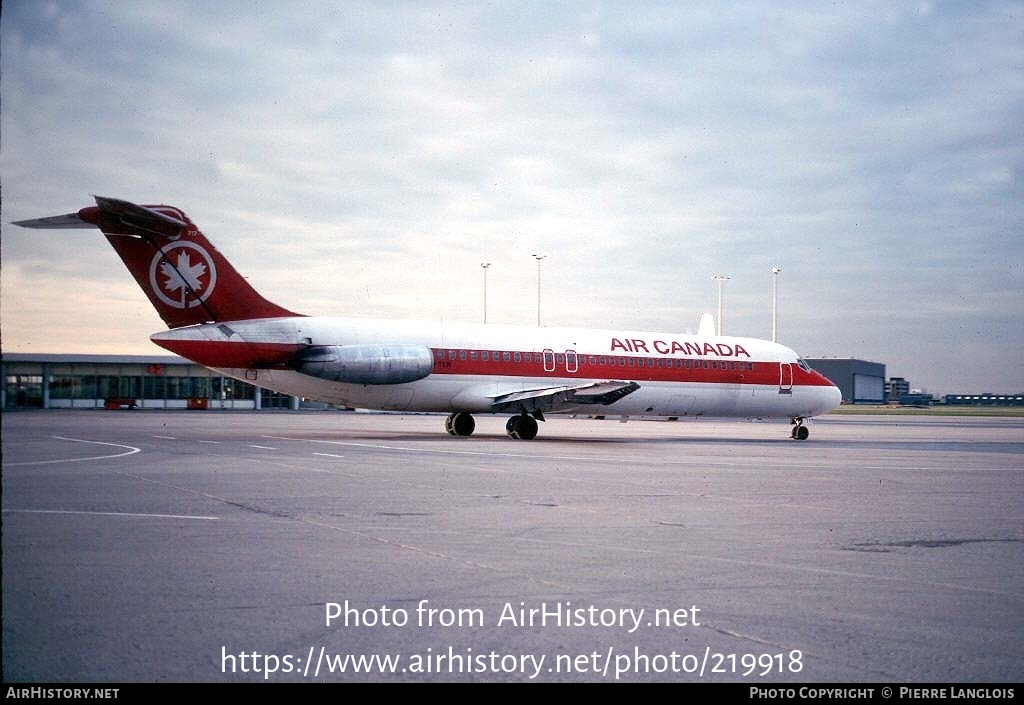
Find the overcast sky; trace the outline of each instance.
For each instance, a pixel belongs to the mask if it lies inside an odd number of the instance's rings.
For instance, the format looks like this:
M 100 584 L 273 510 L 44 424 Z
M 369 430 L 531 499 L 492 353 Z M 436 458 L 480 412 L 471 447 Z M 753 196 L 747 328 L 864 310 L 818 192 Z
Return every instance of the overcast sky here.
M 488 269 L 488 321 L 536 324 L 537 253 L 542 254 L 543 323 L 686 333 L 695 331 L 700 313 L 717 309 L 715 274 L 724 274 L 725 333 L 770 338 L 770 267 L 779 265 L 779 340 L 805 355 L 867 358 L 930 392 L 1024 392 L 1024 190 L 1024 5 L 1020 2 L 502 2 L 433 3 L 23 2 L 6 0 L 0 21 L 2 64 L 2 342 L 4 351 L 160 353 L 147 336 L 165 327 L 97 230 L 33 231 L 12 227 L 10 221 L 76 211 L 94 194 L 181 207 L 266 297 L 301 313 L 480 321 L 483 303 L 483 261 Z

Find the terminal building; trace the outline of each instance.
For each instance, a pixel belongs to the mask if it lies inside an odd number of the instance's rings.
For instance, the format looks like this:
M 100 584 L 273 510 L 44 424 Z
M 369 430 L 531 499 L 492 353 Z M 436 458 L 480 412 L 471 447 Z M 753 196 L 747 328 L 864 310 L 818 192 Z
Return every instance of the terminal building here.
M 945 395 L 944 400 L 947 405 L 970 406 L 1024 406 L 1024 394 L 1000 394 L 984 393 L 982 394 L 953 394 Z
M 269 391 L 218 373 L 177 356 L 4 353 L 0 359 L 3 380 L 1 408 L 8 409 L 23 407 L 48 408 L 244 409 L 299 408 L 299 399 Z
M 905 378 L 899 377 L 892 377 L 886 383 L 886 388 L 885 393 L 887 402 L 893 402 L 900 401 L 906 396 L 911 394 L 910 384 Z

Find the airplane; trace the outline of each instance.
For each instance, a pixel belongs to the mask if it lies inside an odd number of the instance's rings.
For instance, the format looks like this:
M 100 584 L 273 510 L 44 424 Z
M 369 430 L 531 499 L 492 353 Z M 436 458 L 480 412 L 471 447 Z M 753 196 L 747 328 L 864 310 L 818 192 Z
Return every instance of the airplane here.
M 309 316 L 296 313 L 262 297 L 178 208 L 166 205 L 138 205 L 123 200 L 94 196 L 96 203 L 71 214 L 14 222 L 28 228 L 99 228 L 112 245 L 169 328 L 150 337 L 155 344 L 226 376 L 282 393 L 353 408 L 448 413 L 444 428 L 453 436 L 468 437 L 475 431 L 474 414 L 510 413 L 506 433 L 514 439 L 533 440 L 546 414 L 573 414 L 666 417 L 702 416 L 790 418 L 792 439 L 805 440 L 810 436 L 804 421 L 840 405 L 841 391 L 789 348 L 766 340 L 715 335 L 711 317 L 707 313 L 695 335 L 652 332 Z

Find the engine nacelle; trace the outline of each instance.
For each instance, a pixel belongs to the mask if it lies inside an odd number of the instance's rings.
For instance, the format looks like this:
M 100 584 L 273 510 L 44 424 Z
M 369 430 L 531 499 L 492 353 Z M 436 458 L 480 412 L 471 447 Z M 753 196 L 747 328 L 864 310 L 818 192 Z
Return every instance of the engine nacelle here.
M 357 384 L 388 385 L 407 383 L 424 378 L 430 374 L 433 368 L 433 356 L 430 348 L 418 345 L 350 345 L 346 346 L 314 346 L 300 351 L 295 358 L 296 370 L 304 374 L 333 381 Z

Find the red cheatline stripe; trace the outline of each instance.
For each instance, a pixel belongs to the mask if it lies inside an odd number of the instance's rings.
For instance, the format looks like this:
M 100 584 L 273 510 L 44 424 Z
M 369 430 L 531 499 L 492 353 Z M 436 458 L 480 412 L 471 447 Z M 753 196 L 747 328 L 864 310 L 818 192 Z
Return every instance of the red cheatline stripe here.
M 779 386 L 781 380 L 779 362 L 730 359 L 683 358 L 577 354 L 574 359 L 561 353 L 555 356 L 534 352 L 433 348 L 434 374 L 497 377 L 604 379 L 644 382 L 654 381 Z M 302 346 L 290 344 L 186 340 L 157 340 L 158 344 L 189 359 L 211 367 L 251 368 L 284 367 Z M 809 373 L 790 362 L 792 386 L 831 386 L 831 382 L 816 373 Z M 790 375 L 786 374 L 785 384 L 790 387 Z
M 654 381 L 760 385 L 780 385 L 780 367 L 778 362 L 689 358 L 647 357 L 577 354 L 575 370 L 570 356 L 568 364 L 563 353 L 553 359 L 536 352 L 446 349 L 434 349 L 434 374 L 483 376 L 572 378 L 587 379 L 612 379 L 643 382 Z M 831 386 L 830 382 L 819 375 L 808 373 L 790 362 L 793 386 Z M 485 351 L 488 359 L 482 359 Z

